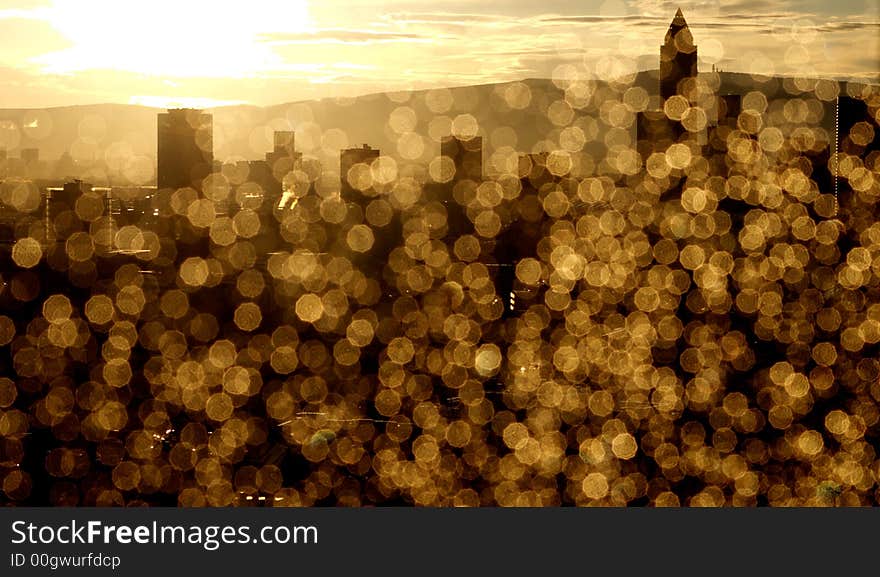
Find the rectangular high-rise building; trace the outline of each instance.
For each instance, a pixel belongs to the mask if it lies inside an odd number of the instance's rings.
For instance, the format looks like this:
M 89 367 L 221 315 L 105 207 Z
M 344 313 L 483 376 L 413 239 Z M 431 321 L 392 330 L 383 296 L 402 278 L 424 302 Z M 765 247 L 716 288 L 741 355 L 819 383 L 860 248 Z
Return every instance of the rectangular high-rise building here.
M 295 152 L 295 131 L 274 131 L 274 144 L 273 151 L 275 155 L 286 154 L 290 156 L 293 156 Z
M 174 189 L 188 187 L 201 191 L 203 179 L 213 171 L 213 122 L 212 115 L 196 109 L 173 109 L 158 115 L 157 128 L 157 185 L 159 189 Z
M 265 154 L 265 161 L 259 161 L 255 164 L 251 162 L 251 180 L 260 184 L 268 206 L 277 206 L 282 195 L 284 179 L 301 165 L 302 153 L 295 151 L 295 131 L 275 131 L 274 136 L 274 143 L 273 150 Z
M 372 163 L 380 157 L 380 150 L 371 148 L 367 143 L 361 147 L 340 150 L 340 189 L 342 197 L 346 199 L 353 199 L 354 195 L 374 196 L 375 192 L 372 186 L 372 177 L 368 175 Z

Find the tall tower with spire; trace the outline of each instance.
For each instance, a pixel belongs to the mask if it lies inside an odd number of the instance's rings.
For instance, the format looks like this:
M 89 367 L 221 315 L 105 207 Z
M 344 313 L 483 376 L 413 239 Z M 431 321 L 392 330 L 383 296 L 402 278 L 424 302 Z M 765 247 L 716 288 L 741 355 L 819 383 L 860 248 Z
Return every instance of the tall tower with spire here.
M 681 93 L 681 84 L 685 79 L 697 77 L 697 49 L 687 23 L 680 8 L 676 13 L 665 36 L 664 42 L 660 50 L 660 94 L 662 103 L 672 96 Z

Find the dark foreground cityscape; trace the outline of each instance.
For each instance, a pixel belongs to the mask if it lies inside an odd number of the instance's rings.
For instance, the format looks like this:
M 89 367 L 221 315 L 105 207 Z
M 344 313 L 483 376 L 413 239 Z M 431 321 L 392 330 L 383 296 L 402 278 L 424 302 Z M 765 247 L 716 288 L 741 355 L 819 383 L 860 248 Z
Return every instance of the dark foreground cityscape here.
M 409 506 L 875 506 L 880 498 L 880 359 L 880 86 L 850 82 L 697 70 L 698 43 L 679 10 L 662 39 L 658 70 L 617 78 L 579 76 L 381 96 L 389 106 L 382 139 L 396 141 L 396 150 L 380 150 L 369 143 L 341 149 L 337 163 L 298 151 L 294 130 L 278 130 L 264 160 L 216 161 L 213 116 L 201 110 L 175 109 L 158 115 L 155 179 L 147 184 L 136 176 L 149 167 L 108 161 L 99 174 L 82 169 L 67 155 L 50 166 L 33 147 L 0 156 L 0 503 L 45 506 Z M 535 147 L 517 148 L 525 133 L 534 134 Z

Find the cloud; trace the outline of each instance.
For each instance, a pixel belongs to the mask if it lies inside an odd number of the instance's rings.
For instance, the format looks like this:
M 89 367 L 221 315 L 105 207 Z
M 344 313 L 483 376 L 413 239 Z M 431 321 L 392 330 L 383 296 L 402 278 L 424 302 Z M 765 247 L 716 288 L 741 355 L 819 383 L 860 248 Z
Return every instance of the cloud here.
M 680 8 L 690 24 L 691 17 L 724 16 L 732 14 L 749 14 L 753 17 L 765 17 L 770 14 L 803 12 L 803 9 L 798 9 L 798 0 L 726 0 L 722 3 L 718 1 L 694 0 L 625 0 L 631 13 L 647 16 L 665 18 L 671 20 L 675 13 Z
M 500 82 L 523 78 L 552 76 L 560 64 L 594 74 L 606 70 L 608 60 L 621 63 L 615 69 L 657 67 L 658 47 L 678 5 L 682 7 L 698 45 L 702 70 L 719 63 L 728 71 L 756 71 L 754 61 L 767 64 L 765 72 L 833 77 L 876 77 L 880 51 L 880 14 L 849 14 L 851 2 L 837 0 L 836 13 L 818 0 L 586 0 L 507 1 L 500 3 L 470 0 L 436 3 L 428 10 L 423 0 L 326 0 L 309 4 L 309 25 L 291 31 L 275 25 L 257 30 L 251 56 L 234 45 L 235 37 L 220 36 L 227 50 L 191 51 L 186 69 L 197 69 L 203 78 L 185 74 L 174 77 L 175 86 L 158 87 L 127 71 L 125 58 L 110 59 L 101 66 L 77 68 L 63 82 L 58 75 L 42 75 L 70 90 L 57 92 L 57 99 L 68 98 L 73 89 L 77 99 L 91 88 L 94 98 L 128 100 L 131 94 L 162 95 L 169 91 L 219 100 L 241 100 L 261 104 L 319 96 L 339 91 L 349 94 L 374 90 Z M 9 8 L 0 11 L 0 64 L 14 64 L 39 76 L 40 56 L 14 54 L 13 43 L 3 36 L 40 19 L 40 5 L 3 4 Z M 167 51 L 181 61 L 178 46 L 167 42 Z M 144 54 L 146 64 L 156 62 L 155 47 Z M 20 97 L 13 89 L 0 96 L 8 102 Z M 156 70 L 155 76 L 165 81 L 173 74 Z M 69 61 L 84 62 L 72 51 Z M 60 48 L 46 44 L 45 52 Z
M 410 34 L 434 39 L 429 53 L 415 45 L 407 55 L 376 52 L 377 74 L 406 69 L 414 77 L 431 83 L 439 78 L 469 78 L 482 75 L 484 81 L 504 81 L 526 76 L 549 76 L 560 63 L 597 71 L 602 60 L 617 59 L 628 69 L 656 67 L 658 46 L 679 2 L 633 0 L 616 12 L 550 13 L 556 2 L 533 5 L 540 13 L 512 15 L 478 11 L 455 12 L 406 10 L 381 13 L 362 29 L 381 30 L 388 34 Z M 767 73 L 832 77 L 872 74 L 880 57 L 880 42 L 875 38 L 880 21 L 876 16 L 817 16 L 814 12 L 798 11 L 796 2 L 785 0 L 733 0 L 726 3 L 685 1 L 681 2 L 698 45 L 704 69 L 723 61 L 726 70 L 756 71 L 751 58 L 761 54 Z M 793 57 L 786 52 L 793 46 L 802 46 L 810 58 L 807 63 Z M 862 55 L 867 54 L 874 64 L 867 64 Z M 488 11 L 498 5 L 484 5 Z
M 47 20 L 50 12 L 46 6 L 33 4 L 21 3 L 18 7 L 0 9 L 0 20 Z
M 853 22 L 829 22 L 816 26 L 815 30 L 819 32 L 836 32 L 864 30 L 880 30 L 880 21 L 866 22 Z
M 437 38 L 415 33 L 404 33 L 362 30 L 336 29 L 325 29 L 312 32 L 296 33 L 276 33 L 259 35 L 258 40 L 272 46 L 296 44 L 360 44 L 358 45 L 394 42 L 433 42 Z
M 34 58 L 48 51 L 61 50 L 71 46 L 70 41 L 60 34 L 46 21 L 39 19 L 0 18 L 0 63 L 21 67 Z
M 401 24 L 444 24 L 464 27 L 482 24 L 496 24 L 500 22 L 512 22 L 518 20 L 508 15 L 475 13 L 433 12 L 394 12 L 381 15 L 381 20 Z

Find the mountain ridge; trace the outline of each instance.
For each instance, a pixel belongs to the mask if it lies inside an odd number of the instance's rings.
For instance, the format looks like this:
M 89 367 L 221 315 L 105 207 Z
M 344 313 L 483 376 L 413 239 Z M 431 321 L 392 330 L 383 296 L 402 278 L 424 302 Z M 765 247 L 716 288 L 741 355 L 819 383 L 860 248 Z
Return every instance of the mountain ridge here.
M 566 79 L 535 78 L 512 81 L 407 91 L 379 92 L 353 97 L 295 101 L 266 106 L 236 105 L 205 109 L 214 114 L 214 159 L 227 161 L 259 159 L 272 148 L 272 131 L 294 129 L 298 149 L 327 163 L 336 162 L 339 149 L 368 144 L 392 156 L 401 156 L 400 137 L 403 131 L 417 134 L 420 140 L 421 154 L 409 154 L 408 160 L 427 164 L 439 148 L 437 131 L 448 130 L 456 116 L 470 113 L 479 125 L 488 154 L 503 145 L 526 152 L 534 149 L 560 129 L 546 116 L 549 105 L 565 97 Z M 118 156 L 138 158 L 140 163 L 155 162 L 156 138 L 156 115 L 164 109 L 137 104 L 107 103 L 32 109 L 0 109 L 0 148 L 13 153 L 24 148 L 39 148 L 42 161 L 51 164 L 66 154 L 81 174 L 64 174 L 100 182 Z M 737 72 L 704 72 L 700 75 L 714 83 L 717 74 L 718 93 L 742 93 L 756 89 L 769 95 L 824 83 L 836 83 L 840 93 L 874 84 L 826 79 L 801 79 L 793 77 L 756 75 Z M 658 69 L 650 69 L 609 80 L 589 78 L 590 97 L 605 98 L 615 94 L 614 87 L 639 86 L 651 96 L 657 94 Z M 529 102 L 519 108 L 509 106 L 505 99 L 518 89 Z M 400 116 L 393 127 L 390 123 L 393 114 Z

